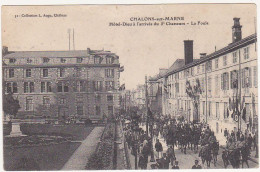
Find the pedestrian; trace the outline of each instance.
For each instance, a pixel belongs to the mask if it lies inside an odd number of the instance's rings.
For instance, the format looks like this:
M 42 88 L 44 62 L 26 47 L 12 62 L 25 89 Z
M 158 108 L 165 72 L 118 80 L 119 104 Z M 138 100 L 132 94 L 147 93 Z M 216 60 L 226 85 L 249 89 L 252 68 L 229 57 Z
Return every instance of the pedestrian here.
M 250 151 L 251 151 L 252 143 L 253 143 L 253 139 L 251 135 L 250 133 L 247 139 L 248 146 Z
M 161 158 L 161 162 L 163 165 L 163 169 L 169 169 L 169 165 L 170 161 L 166 154 L 167 153 L 163 153 L 163 157 Z
M 178 161 L 175 161 L 175 163 L 172 167 L 172 169 L 180 169 L 178 165 Z
M 142 169 L 147 169 L 147 161 L 145 159 L 144 155 L 141 153 L 140 152 L 139 158 L 138 167 Z
M 169 148 L 168 147 L 166 154 L 167 152 L 167 157 L 168 157 L 171 163 L 172 166 L 175 159 L 175 154 L 174 149 L 172 145 L 170 145 Z
M 256 130 L 254 138 L 254 146 L 256 149 L 255 148 L 256 153 L 255 154 L 255 158 L 258 158 L 258 130 Z
M 199 161 L 197 160 L 195 160 L 195 163 L 192 167 L 192 169 L 202 169 L 202 167 L 203 166 L 199 165 Z
M 159 154 L 161 153 L 162 154 L 163 149 L 162 145 L 159 140 L 158 138 L 155 145 L 156 152 L 158 152 L 158 158 L 161 156 Z
M 224 133 L 224 137 L 227 137 L 228 135 L 227 127 L 226 129 L 225 127 Z
M 151 150 L 148 143 L 147 143 L 143 146 L 142 153 L 146 162 L 147 165 L 148 162 L 148 155 L 150 154 L 150 150 Z

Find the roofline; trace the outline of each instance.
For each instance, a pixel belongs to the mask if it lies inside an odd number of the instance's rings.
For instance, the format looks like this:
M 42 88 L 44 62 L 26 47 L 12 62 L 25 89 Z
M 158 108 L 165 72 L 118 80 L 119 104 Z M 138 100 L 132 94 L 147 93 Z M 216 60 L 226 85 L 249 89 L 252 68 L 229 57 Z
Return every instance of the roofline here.
M 52 68 L 69 67 L 120 67 L 120 64 L 64 64 L 60 65 L 62 64 L 58 64 L 42 65 L 30 65 L 27 64 L 23 65 L 2 65 L 3 68 L 22 68 L 20 67 L 27 68 Z
M 218 57 L 221 56 L 226 53 L 235 50 L 233 49 L 238 49 L 242 46 L 247 45 L 256 41 L 254 40 L 257 40 L 257 34 L 253 34 L 237 42 L 229 44 L 229 45 L 217 51 L 212 53 L 201 59 L 198 59 L 198 61 L 195 61 L 180 68 L 176 70 L 170 72 L 163 76 L 164 77 L 168 77 L 168 76 L 186 69 L 197 65 L 203 63 L 207 61 Z
M 86 52 L 86 55 L 75 56 L 75 57 L 74 56 L 70 57 L 72 56 L 65 56 L 51 57 L 45 56 L 48 58 L 69 58 L 85 57 L 89 57 L 91 55 L 111 55 L 119 57 L 119 56 L 114 53 L 110 51 L 96 50 L 90 50 L 90 52 L 87 51 L 89 50 L 62 50 L 56 51 L 53 50 L 49 51 L 8 51 L 11 52 L 3 56 L 3 58 L 16 58 L 14 57 L 7 57 L 5 56 L 9 56 L 16 53 L 43 53 L 50 52 L 48 53 L 63 52 L 63 53 L 70 52 L 70 53 L 77 52 Z M 29 58 L 27 57 L 20 57 L 23 58 Z M 42 58 L 44 57 L 43 55 Z

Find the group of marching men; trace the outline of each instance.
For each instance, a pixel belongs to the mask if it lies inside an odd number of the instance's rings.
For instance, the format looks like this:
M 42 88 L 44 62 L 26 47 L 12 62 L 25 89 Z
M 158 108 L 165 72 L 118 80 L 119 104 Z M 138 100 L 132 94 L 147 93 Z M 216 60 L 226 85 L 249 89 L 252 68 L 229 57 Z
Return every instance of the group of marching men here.
M 157 162 L 150 167 L 154 168 L 165 169 L 169 169 L 169 164 L 171 163 L 173 169 L 179 169 L 178 162 L 176 158 L 174 148 L 177 147 L 185 154 L 187 149 L 193 150 L 195 153 L 199 152 L 199 157 L 201 157 L 202 163 L 206 162 L 207 167 L 210 167 L 210 163 L 213 162 L 216 167 L 217 158 L 219 151 L 219 144 L 213 131 L 207 125 L 200 123 L 195 123 L 179 122 L 176 120 L 167 120 L 169 121 L 162 120 L 151 125 L 149 131 L 149 135 L 140 127 L 138 131 L 133 131 L 132 126 L 130 125 L 125 125 L 124 130 L 126 142 L 132 154 L 138 156 L 138 167 L 141 169 L 147 169 L 148 159 L 147 157 L 151 155 L 152 141 L 151 135 L 156 142 L 153 148 L 156 152 L 155 158 Z M 250 137 L 246 138 L 248 139 L 239 142 L 241 145 L 233 149 L 230 146 L 230 142 L 227 143 L 227 147 L 222 153 L 222 157 L 224 164 L 225 169 L 229 164 L 234 168 L 239 168 L 239 164 L 242 163 L 242 168 L 244 162 L 248 165 L 247 159 L 248 161 L 249 154 L 247 150 L 251 150 L 251 144 Z M 160 137 L 163 138 L 166 143 L 168 147 L 165 154 L 163 152 L 163 147 L 158 138 Z M 198 163 L 197 159 L 192 167 L 193 168 L 203 168 Z M 226 137 L 230 139 L 231 141 L 230 137 Z M 199 149 L 199 144 L 201 148 Z
M 174 148 L 177 147 L 185 154 L 187 149 L 195 150 L 193 151 L 197 153 L 199 149 L 199 145 L 204 146 L 210 145 L 211 146 L 209 151 L 212 152 L 213 147 L 214 143 L 218 144 L 213 132 L 207 127 L 200 123 L 197 124 L 184 122 L 177 122 L 177 120 L 172 120 L 162 121 L 154 123 L 154 125 L 150 126 L 149 135 L 141 128 L 137 131 L 133 131 L 133 127 L 130 125 L 125 125 L 124 130 L 126 142 L 132 154 L 138 156 L 139 160 L 138 165 L 140 169 L 147 169 L 148 160 L 148 156 L 151 155 L 152 139 L 150 136 L 152 136 L 154 140 L 153 141 L 157 140 L 153 149 L 156 151 L 156 155 L 155 155 L 157 163 L 152 165 L 152 168 L 169 169 L 169 165 L 171 162 L 172 168 L 178 169 L 179 168 L 177 159 L 176 158 Z M 164 139 L 168 147 L 165 154 L 163 152 L 163 147 L 158 138 L 160 137 Z M 201 168 L 196 159 L 194 166 L 191 168 Z M 201 154 L 203 158 L 203 151 Z

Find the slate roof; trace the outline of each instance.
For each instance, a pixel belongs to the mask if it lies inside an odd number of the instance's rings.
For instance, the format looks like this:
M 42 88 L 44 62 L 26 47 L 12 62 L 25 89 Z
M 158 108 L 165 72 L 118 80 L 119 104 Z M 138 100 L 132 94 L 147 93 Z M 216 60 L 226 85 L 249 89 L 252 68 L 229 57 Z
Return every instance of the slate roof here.
M 6 58 L 27 58 L 44 57 L 53 58 L 57 57 L 64 58 L 69 57 L 67 58 L 74 57 L 86 57 L 90 55 L 90 54 L 99 55 L 114 54 L 109 51 L 97 50 L 89 50 L 91 51 L 83 50 L 72 50 L 70 51 L 16 51 L 11 53 L 4 56 Z

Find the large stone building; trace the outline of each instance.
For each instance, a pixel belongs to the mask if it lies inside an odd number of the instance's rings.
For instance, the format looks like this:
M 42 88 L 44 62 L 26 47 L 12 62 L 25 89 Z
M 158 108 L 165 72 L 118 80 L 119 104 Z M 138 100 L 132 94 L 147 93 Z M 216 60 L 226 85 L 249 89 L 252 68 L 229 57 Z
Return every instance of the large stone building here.
M 242 33 L 239 18 L 234 18 L 234 24 L 232 28 L 232 43 L 223 48 L 216 51 L 208 55 L 201 53 L 200 59 L 193 59 L 193 40 L 184 41 L 184 63 L 182 59 L 175 60 L 178 65 L 173 65 L 164 76 L 164 84 L 162 104 L 163 106 L 163 115 L 169 115 L 177 117 L 181 115 L 185 117 L 187 121 L 198 121 L 208 123 L 211 128 L 218 135 L 223 135 L 224 128 L 226 128 L 230 131 L 240 129 L 243 131 L 246 129 L 254 131 L 258 126 L 258 114 L 257 110 L 258 104 L 258 97 L 257 66 L 257 51 L 256 47 L 257 39 L 257 35 L 253 34 L 242 39 Z M 198 113 L 194 113 L 194 101 L 187 95 L 186 90 L 190 83 L 191 87 L 200 85 L 201 92 L 196 95 L 198 102 Z
M 86 49 L 88 50 L 56 51 L 22 51 L 10 52 L 4 47 L 5 53 L 3 56 L 3 79 L 5 90 L 5 94 L 13 93 L 14 98 L 18 99 L 21 107 L 18 113 L 18 117 L 25 118 L 33 118 L 38 116 L 50 118 L 54 117 L 61 118 L 73 117 L 80 118 L 89 118 L 93 120 L 99 120 L 105 117 L 108 117 L 116 112 L 119 108 L 119 88 L 120 68 L 119 57 L 115 54 L 108 51 Z

